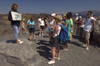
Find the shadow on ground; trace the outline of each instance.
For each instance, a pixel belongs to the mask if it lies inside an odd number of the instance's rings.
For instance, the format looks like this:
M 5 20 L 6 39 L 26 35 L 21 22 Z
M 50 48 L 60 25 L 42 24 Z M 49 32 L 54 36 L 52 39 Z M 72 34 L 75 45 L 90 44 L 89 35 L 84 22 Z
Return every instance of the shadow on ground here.
M 39 50 L 37 51 L 40 55 L 41 56 L 42 56 L 47 59 L 50 60 L 51 58 L 51 56 L 50 49 L 51 51 L 50 46 L 48 43 L 48 41 L 42 40 L 37 40 L 40 42 L 36 43 L 40 46 L 36 48 Z
M 100 47 L 100 44 L 96 42 L 95 42 L 92 40 L 91 39 L 89 44 L 92 46 L 96 47 Z M 80 43 L 81 41 L 84 45 L 85 43 L 84 39 L 79 37 L 75 35 L 73 35 L 74 40 L 75 39 L 78 39 Z M 80 47 L 83 47 L 81 45 L 76 42 L 71 42 L 71 43 Z
M 14 40 L 7 40 L 6 43 L 9 43 L 16 44 L 16 41 Z

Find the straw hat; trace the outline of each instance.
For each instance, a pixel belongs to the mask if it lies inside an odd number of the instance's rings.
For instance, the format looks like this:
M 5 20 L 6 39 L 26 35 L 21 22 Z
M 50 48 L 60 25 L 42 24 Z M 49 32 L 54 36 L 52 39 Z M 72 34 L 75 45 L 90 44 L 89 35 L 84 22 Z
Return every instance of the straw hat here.
M 57 15 L 56 17 L 57 19 L 62 20 L 62 16 L 61 15 Z

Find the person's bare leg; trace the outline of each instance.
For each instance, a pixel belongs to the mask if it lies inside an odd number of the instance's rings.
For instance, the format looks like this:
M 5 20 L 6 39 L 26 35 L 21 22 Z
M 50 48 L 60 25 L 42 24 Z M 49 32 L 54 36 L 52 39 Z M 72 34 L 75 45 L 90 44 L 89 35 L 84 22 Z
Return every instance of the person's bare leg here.
M 27 35 L 28 33 L 26 29 L 24 29 L 26 33 Z
M 57 58 L 60 58 L 60 51 L 59 47 L 60 46 L 56 47 L 57 53 Z
M 51 48 L 52 50 L 52 60 L 50 61 L 55 61 L 55 48 L 57 47 L 53 47 Z
M 42 29 L 40 29 L 40 35 L 42 33 Z
M 65 44 L 65 49 L 63 50 L 68 50 L 69 43 Z
M 66 44 L 66 49 L 68 50 L 69 43 Z
M 17 44 L 19 44 L 19 40 L 17 39 L 15 39 Z
M 89 40 L 86 40 L 86 48 L 90 49 L 89 48 Z
M 30 39 L 28 40 L 31 40 L 31 32 L 30 35 Z
M 42 28 L 42 35 L 44 31 Z
M 35 31 L 33 34 L 34 40 L 35 42 L 36 40 L 35 35 Z
M 20 36 L 22 33 L 22 28 L 20 31 Z

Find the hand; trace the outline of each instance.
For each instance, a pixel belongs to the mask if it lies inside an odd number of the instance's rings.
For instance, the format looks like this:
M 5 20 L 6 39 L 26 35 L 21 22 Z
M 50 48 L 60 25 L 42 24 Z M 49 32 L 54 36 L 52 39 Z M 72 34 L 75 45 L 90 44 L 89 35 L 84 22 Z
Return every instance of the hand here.
M 88 32 L 91 33 L 93 31 L 91 30 Z
M 29 24 L 32 25 L 34 24 Z

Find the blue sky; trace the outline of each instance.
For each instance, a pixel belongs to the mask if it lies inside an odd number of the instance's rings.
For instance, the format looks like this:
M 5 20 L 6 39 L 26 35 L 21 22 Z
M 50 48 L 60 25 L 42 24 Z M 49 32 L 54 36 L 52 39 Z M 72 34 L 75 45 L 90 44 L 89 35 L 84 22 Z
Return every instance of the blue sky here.
M 15 3 L 18 4 L 19 8 L 18 11 L 24 13 L 36 13 L 37 14 L 42 13 L 46 13 L 61 12 L 69 12 L 67 11 L 76 12 L 90 10 L 96 10 L 100 11 L 100 7 L 99 9 L 100 5 L 100 0 L 0 0 L 0 13 L 7 13 L 11 10 L 10 9 L 11 4 Z

